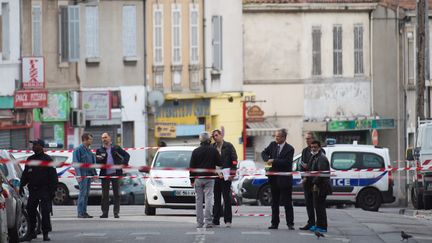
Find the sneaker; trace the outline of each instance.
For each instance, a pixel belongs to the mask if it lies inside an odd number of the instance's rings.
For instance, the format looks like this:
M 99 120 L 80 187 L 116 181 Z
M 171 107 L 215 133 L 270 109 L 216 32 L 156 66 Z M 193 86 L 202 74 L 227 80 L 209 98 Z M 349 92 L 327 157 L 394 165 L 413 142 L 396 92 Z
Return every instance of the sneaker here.
M 327 229 L 323 227 L 317 227 L 316 226 L 315 231 L 322 233 L 327 233 Z
M 316 228 L 316 226 L 311 226 L 309 229 L 309 231 L 315 232 Z
M 312 227 L 314 226 L 307 224 L 305 226 L 298 228 L 301 230 L 308 230 Z
M 231 222 L 226 222 L 228 223 L 225 223 L 226 228 L 231 228 Z

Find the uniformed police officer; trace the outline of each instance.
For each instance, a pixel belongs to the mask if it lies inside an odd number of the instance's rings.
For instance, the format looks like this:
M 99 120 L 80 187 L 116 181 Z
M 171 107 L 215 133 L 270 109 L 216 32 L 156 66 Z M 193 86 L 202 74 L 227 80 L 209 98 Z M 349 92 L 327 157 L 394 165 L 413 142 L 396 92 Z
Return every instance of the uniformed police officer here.
M 20 194 L 23 195 L 24 191 L 23 187 L 28 185 L 29 195 L 27 206 L 27 211 L 29 218 L 29 235 L 28 242 L 37 237 L 35 232 L 37 208 L 40 203 L 42 216 L 42 223 L 43 241 L 50 241 L 48 234 L 51 229 L 50 215 L 52 208 L 52 199 L 54 196 L 56 185 L 58 184 L 58 180 L 56 171 L 53 167 L 41 166 L 30 166 L 26 165 L 21 178 L 20 190 Z M 44 153 L 44 149 L 45 141 L 38 139 L 29 142 L 33 144 L 32 150 L 34 151 L 34 155 L 30 156 L 27 160 L 52 161 L 52 158 L 48 155 Z

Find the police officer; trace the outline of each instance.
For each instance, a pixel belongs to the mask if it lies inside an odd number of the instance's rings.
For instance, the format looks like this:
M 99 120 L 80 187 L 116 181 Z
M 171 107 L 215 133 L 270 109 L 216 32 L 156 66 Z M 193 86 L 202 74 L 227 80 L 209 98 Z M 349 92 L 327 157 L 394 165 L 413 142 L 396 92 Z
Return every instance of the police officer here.
M 29 235 L 28 242 L 37 237 L 35 232 L 37 208 L 40 203 L 42 216 L 42 223 L 43 241 L 50 241 L 48 234 L 51 229 L 50 215 L 52 208 L 52 201 L 58 181 L 56 170 L 52 167 L 42 166 L 30 166 L 26 165 L 21 178 L 20 190 L 20 194 L 24 195 L 24 186 L 28 185 L 29 195 L 26 209 L 29 217 Z M 30 156 L 27 160 L 53 161 L 49 155 L 45 154 L 43 149 L 45 144 L 44 140 L 38 139 L 29 142 L 33 144 L 32 150 L 34 151 L 34 155 Z

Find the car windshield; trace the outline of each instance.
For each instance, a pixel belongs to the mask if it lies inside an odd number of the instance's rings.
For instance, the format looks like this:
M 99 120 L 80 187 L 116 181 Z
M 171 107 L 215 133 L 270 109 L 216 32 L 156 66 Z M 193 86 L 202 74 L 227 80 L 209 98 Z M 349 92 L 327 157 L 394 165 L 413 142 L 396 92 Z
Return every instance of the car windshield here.
M 189 167 L 190 160 L 192 152 L 193 151 L 162 151 L 164 152 L 159 152 L 154 163 L 153 168 L 169 167 L 172 168 L 185 168 Z

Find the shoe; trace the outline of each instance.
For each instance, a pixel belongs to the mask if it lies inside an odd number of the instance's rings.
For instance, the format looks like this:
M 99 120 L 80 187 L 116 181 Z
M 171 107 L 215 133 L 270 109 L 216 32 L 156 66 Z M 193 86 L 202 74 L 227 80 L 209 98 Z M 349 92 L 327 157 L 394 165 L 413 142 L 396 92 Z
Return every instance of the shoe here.
M 25 241 L 30 241 L 37 238 L 37 234 L 33 232 L 34 233 L 29 233 L 29 234 L 26 239 Z
M 316 226 L 311 226 L 309 229 L 309 231 L 315 232 L 316 228 Z
M 92 216 L 87 213 L 83 214 L 88 218 L 93 218 L 93 216 Z
M 197 224 L 196 228 L 198 229 L 199 228 L 203 228 L 203 225 L 201 224 Z
M 82 214 L 84 215 L 78 215 L 78 218 L 92 218 L 94 217 L 87 214 Z
M 212 224 L 208 224 L 204 225 L 204 228 L 214 228 L 214 225 Z
M 226 222 L 228 223 L 225 223 L 226 228 L 231 228 L 231 222 Z
M 43 236 L 43 241 L 50 241 L 50 239 L 48 235 L 48 233 L 44 233 Z
M 109 218 L 107 217 L 109 216 L 104 214 L 99 217 L 101 218 Z
M 270 225 L 272 226 L 268 227 L 268 229 L 278 229 L 278 225 Z
M 306 224 L 305 226 L 298 228 L 301 230 L 308 230 L 312 227 L 314 226 L 312 225 Z
M 294 225 L 287 225 L 288 229 L 291 230 L 295 230 Z
M 114 214 L 114 218 L 119 218 L 119 215 L 118 214 Z
M 316 227 L 315 230 L 315 232 L 326 233 L 327 233 L 327 229 L 323 227 Z

